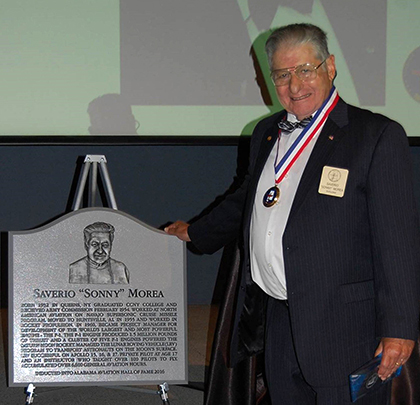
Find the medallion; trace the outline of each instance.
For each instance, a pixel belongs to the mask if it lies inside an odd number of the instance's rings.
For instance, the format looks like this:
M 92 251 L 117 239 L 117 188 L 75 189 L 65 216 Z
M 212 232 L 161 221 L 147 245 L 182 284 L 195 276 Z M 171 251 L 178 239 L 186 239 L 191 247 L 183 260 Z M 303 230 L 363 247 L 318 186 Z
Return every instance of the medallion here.
M 268 191 L 264 194 L 263 201 L 263 205 L 268 208 L 274 206 L 277 202 L 280 196 L 280 191 L 278 187 L 274 186 L 267 190 Z

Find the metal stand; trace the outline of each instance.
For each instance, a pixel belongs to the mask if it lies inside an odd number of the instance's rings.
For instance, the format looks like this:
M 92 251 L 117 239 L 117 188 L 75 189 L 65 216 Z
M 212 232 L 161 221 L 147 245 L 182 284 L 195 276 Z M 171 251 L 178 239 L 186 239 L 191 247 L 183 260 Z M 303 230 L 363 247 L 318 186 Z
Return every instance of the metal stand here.
M 84 162 L 84 166 L 83 170 L 76 194 L 75 203 L 73 209 L 75 211 L 79 209 L 80 207 L 90 168 L 92 167 L 90 187 L 90 206 L 95 206 L 97 190 L 98 162 L 104 182 L 106 191 L 112 208 L 116 210 L 118 209 L 112 187 L 107 167 L 107 161 L 105 155 L 86 155 Z
M 157 392 L 161 397 L 163 404 L 166 405 L 164 404 L 170 405 L 169 402 L 168 395 L 169 387 L 166 381 L 162 384 L 158 385 L 159 389 Z
M 26 391 L 26 400 L 25 405 L 29 405 L 33 403 L 35 395 L 35 393 L 34 392 L 36 387 L 31 383 L 30 383 L 27 388 Z
M 118 210 L 107 167 L 107 161 L 105 155 L 86 155 L 83 165 L 84 165 L 83 169 L 76 193 L 75 202 L 73 208 L 74 212 L 80 208 L 90 169 L 92 168 L 90 180 L 89 206 L 95 206 L 96 200 L 98 176 L 98 163 L 102 175 L 105 187 L 112 209 Z M 143 389 L 114 386 L 104 386 L 104 388 L 121 389 L 153 394 L 159 394 L 164 405 L 170 405 L 168 397 L 169 386 L 167 382 L 158 385 L 159 391 Z M 33 403 L 35 395 L 35 384 L 30 383 L 26 390 L 26 400 L 25 405 L 29 405 Z

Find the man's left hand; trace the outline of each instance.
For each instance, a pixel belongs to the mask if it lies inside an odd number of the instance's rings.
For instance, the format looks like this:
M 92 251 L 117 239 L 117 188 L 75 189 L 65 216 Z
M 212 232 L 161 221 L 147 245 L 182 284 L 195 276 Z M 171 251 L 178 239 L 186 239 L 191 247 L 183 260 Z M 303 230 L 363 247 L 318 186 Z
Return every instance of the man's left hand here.
M 382 352 L 382 358 L 378 373 L 379 377 L 383 380 L 388 378 L 402 365 L 407 362 L 413 350 L 415 343 L 413 340 L 394 338 L 382 338 L 375 352 L 375 357 Z

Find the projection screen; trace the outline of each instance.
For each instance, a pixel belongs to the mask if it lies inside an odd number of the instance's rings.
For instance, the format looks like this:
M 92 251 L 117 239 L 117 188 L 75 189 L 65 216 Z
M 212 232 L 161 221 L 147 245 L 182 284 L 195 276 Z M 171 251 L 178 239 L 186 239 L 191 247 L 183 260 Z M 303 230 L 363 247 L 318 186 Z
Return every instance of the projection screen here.
M 270 29 L 294 22 L 306 22 L 320 25 L 328 34 L 331 53 L 335 54 L 338 73 L 335 83 L 340 95 L 348 102 L 390 116 L 403 124 L 409 136 L 419 136 L 418 121 L 420 102 L 420 26 L 417 21 L 420 14 L 420 1 L 400 0 L 234 0 L 37 0 L 2 0 L 0 19 L 3 28 L 0 43 L 3 54 L 0 79 L 2 91 L 0 114 L 0 135 L 95 135 L 99 134 L 153 136 L 236 136 L 250 134 L 256 122 L 264 116 L 281 109 L 271 83 L 263 48 Z

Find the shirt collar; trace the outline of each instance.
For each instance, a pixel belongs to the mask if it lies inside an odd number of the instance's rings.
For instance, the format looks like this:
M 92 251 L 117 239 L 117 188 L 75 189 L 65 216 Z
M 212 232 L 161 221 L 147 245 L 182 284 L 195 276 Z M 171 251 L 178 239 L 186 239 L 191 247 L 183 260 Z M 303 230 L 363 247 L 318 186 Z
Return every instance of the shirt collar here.
M 293 122 L 299 122 L 299 121 L 295 115 L 289 112 L 287 112 L 287 121 L 295 123 Z M 311 117 L 315 116 L 318 110 L 314 111 L 311 115 L 313 116 Z

